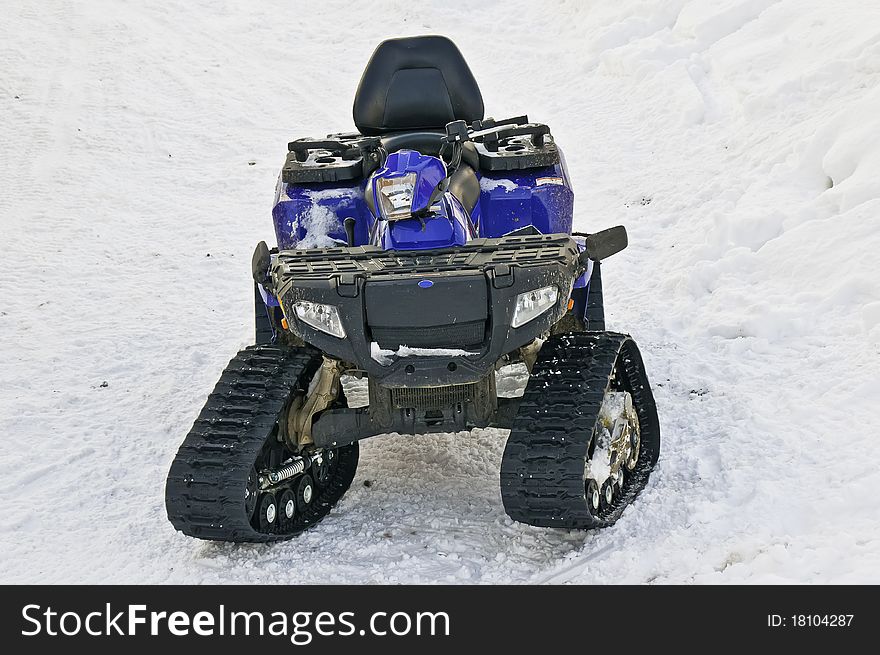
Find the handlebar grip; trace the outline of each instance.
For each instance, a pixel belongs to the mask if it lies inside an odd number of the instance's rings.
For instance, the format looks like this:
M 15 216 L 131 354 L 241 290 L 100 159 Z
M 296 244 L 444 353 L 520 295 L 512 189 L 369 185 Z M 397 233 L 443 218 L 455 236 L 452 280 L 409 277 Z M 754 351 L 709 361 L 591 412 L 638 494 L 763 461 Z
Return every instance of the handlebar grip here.
M 463 120 L 457 120 L 446 124 L 446 141 L 449 143 L 468 141 L 470 136 L 467 123 Z

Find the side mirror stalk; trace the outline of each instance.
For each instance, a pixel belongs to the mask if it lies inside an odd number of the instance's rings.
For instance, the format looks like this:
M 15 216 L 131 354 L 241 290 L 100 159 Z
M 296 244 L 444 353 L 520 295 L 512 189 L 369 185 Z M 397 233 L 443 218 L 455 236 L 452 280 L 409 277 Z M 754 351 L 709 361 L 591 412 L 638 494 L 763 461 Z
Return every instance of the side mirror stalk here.
M 579 262 L 585 269 L 588 264 L 589 260 L 598 261 L 604 260 L 626 248 L 628 244 L 628 238 L 626 230 L 623 226 L 616 226 L 588 235 L 585 240 L 585 249 L 579 256 Z

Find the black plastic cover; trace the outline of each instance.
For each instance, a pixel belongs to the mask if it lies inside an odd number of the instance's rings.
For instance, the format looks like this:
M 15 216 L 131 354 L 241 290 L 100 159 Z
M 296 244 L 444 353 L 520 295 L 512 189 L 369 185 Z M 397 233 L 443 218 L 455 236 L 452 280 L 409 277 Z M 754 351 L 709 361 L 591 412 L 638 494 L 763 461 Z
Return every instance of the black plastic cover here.
M 400 346 L 463 348 L 482 343 L 488 312 L 487 277 L 481 272 L 472 271 L 465 273 L 450 273 L 443 277 L 442 284 L 435 284 L 419 275 L 372 279 L 366 282 L 364 289 L 367 327 L 382 348 L 396 349 Z

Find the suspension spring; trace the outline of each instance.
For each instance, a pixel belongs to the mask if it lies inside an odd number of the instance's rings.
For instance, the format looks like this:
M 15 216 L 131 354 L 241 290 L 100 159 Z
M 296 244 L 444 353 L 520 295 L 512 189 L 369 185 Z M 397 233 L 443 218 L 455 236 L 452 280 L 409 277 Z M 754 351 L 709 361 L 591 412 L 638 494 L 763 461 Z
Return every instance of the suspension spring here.
M 311 465 L 313 458 L 308 455 L 301 457 L 291 458 L 280 467 L 276 469 L 263 471 L 260 477 L 260 486 L 263 488 L 278 484 L 290 478 L 303 472 Z

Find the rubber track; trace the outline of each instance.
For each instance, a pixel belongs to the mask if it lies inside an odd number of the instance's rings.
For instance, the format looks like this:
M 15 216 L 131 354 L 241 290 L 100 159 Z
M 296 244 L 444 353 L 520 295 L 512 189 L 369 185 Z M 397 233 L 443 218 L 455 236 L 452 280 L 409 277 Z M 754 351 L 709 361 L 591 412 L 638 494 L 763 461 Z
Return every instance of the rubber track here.
M 245 509 L 245 491 L 249 472 L 267 440 L 274 435 L 275 427 L 294 390 L 305 385 L 320 363 L 320 353 L 310 349 L 286 349 L 256 344 L 240 352 L 229 363 L 172 463 L 166 485 L 166 508 L 169 519 L 176 529 L 188 535 L 203 539 L 239 542 L 266 542 L 289 538 L 313 525 L 326 515 L 351 484 L 357 466 L 358 446 L 339 449 L 334 476 L 326 487 L 321 489 L 305 513 L 297 514 L 291 525 L 285 525 L 283 534 L 258 533 L 251 525 Z
M 503 454 L 501 469 L 501 495 L 506 512 L 514 520 L 541 527 L 582 528 L 604 527 L 612 524 L 645 486 L 659 454 L 660 436 L 655 404 L 639 352 L 634 342 L 626 335 L 608 332 L 555 335 L 543 345 L 527 386 Z M 589 509 L 585 495 L 585 466 L 603 398 L 619 358 L 618 373 L 625 379 L 639 417 L 641 433 L 641 450 L 638 465 L 625 479 L 623 490 L 609 507 L 603 507 L 596 516 Z

